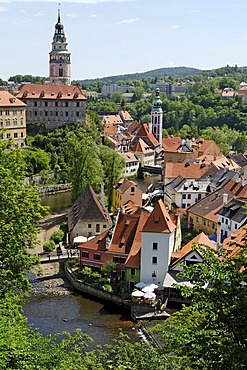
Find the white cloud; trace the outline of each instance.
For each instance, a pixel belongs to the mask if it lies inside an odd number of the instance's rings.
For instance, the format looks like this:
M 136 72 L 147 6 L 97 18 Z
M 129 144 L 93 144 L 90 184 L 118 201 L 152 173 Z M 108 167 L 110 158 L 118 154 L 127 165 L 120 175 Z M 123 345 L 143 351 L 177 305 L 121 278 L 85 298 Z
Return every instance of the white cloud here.
M 189 11 L 189 13 L 200 13 L 200 11 L 198 10 L 193 10 Z
M 0 12 L 4 12 L 7 11 L 7 8 L 3 6 L 0 6 Z
M 138 0 L 63 0 L 63 3 L 73 3 L 88 4 L 92 4 L 109 3 L 119 3 L 130 2 L 134 2 Z M 0 0 L 0 3 L 11 3 L 18 2 L 16 3 L 23 2 L 30 2 L 34 3 L 49 2 L 53 2 L 57 3 L 57 0 Z
M 171 29 L 177 29 L 181 26 L 177 25 L 173 25 L 172 24 Z
M 118 24 L 129 24 L 139 21 L 139 18 L 132 18 L 130 19 L 126 19 L 119 22 Z
M 99 16 L 95 14 L 91 14 L 90 17 L 95 18 L 97 18 Z

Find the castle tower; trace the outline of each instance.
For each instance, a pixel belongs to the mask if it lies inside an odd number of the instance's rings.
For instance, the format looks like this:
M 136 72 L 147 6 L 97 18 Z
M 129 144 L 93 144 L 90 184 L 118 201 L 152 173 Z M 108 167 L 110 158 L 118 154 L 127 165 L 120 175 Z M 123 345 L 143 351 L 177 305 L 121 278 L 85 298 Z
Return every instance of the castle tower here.
M 162 131 L 163 115 L 163 111 L 161 107 L 162 103 L 162 102 L 159 95 L 160 91 L 159 88 L 156 88 L 156 92 L 155 90 L 156 95 L 153 101 L 153 107 L 151 111 L 151 121 L 149 125 L 149 132 L 153 134 L 158 141 L 159 141 L 160 145 L 162 145 Z
M 55 26 L 55 31 L 52 43 L 52 50 L 49 54 L 50 58 L 49 63 L 49 76 L 51 84 L 59 84 L 70 85 L 71 83 L 70 57 L 70 54 L 68 50 L 64 29 L 63 25 L 60 20 L 60 9 L 58 9 L 58 20 Z

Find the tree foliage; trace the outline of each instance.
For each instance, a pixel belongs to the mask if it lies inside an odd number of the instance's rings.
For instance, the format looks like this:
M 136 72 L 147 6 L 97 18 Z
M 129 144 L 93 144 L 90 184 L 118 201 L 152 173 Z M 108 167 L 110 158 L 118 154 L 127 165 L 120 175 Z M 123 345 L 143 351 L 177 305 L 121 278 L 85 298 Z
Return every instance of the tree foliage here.
M 21 150 L 12 147 L 12 142 L 2 141 L 0 143 L 0 264 L 1 268 L 0 281 L 0 296 L 11 291 L 21 294 L 27 292 L 29 284 L 26 273 L 37 261 L 27 253 L 27 248 L 32 248 L 37 242 L 37 232 L 38 230 L 36 222 L 41 218 L 45 211 L 45 208 L 41 206 L 39 196 L 35 189 L 30 185 L 28 186 L 24 185 L 25 171 L 25 161 Z
M 170 363 L 180 362 L 181 368 L 196 369 L 245 369 L 247 365 L 247 278 L 246 273 L 247 261 L 246 246 L 239 247 L 237 254 L 232 254 L 232 249 L 226 251 L 221 247 L 216 251 L 204 246 L 194 246 L 203 257 L 203 262 L 184 268 L 181 276 L 192 283 L 193 287 L 178 286 L 184 297 L 189 298 L 191 302 L 190 307 L 185 307 L 166 321 L 164 325 L 160 325 L 155 329 L 160 333 L 163 343 L 162 353 L 166 355 Z

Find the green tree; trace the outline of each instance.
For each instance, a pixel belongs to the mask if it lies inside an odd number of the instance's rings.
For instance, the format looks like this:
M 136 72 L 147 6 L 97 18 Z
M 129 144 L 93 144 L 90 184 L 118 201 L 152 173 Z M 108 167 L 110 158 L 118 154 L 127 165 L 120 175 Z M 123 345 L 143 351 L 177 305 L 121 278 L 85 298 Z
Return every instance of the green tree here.
M 46 171 L 50 170 L 50 164 L 49 166 L 50 161 L 50 157 L 48 153 L 41 149 L 32 150 L 28 149 L 24 149 L 23 154 L 24 152 L 27 167 L 27 171 L 29 175 L 32 175 L 41 173 L 42 171 Z
M 238 253 L 232 253 L 232 249 L 227 251 L 220 246 L 216 251 L 202 245 L 193 247 L 202 255 L 203 262 L 184 268 L 181 277 L 189 281 L 193 287 L 178 286 L 184 296 L 191 301 L 190 307 L 185 307 L 179 312 L 170 318 L 166 322 L 155 329 L 160 333 L 163 341 L 163 348 L 162 352 L 167 358 L 169 362 L 174 363 L 180 361 L 181 368 L 196 369 L 245 369 L 247 365 L 247 279 L 246 272 L 247 262 L 246 245 L 238 247 Z
M 45 208 L 40 205 L 40 198 L 36 190 L 31 186 L 24 185 L 25 171 L 25 162 L 22 149 L 12 148 L 12 143 L 4 140 L 0 142 L 0 264 L 1 268 L 0 279 L 0 297 L 6 293 L 13 291 L 17 294 L 27 293 L 29 284 L 26 272 L 32 268 L 37 262 L 27 251 L 27 248 L 31 248 L 35 246 L 37 242 L 37 222 L 45 212 Z
M 102 164 L 104 172 L 104 177 L 105 193 L 107 197 L 108 201 L 108 210 L 110 211 L 112 207 L 112 202 L 113 186 L 119 179 L 121 175 L 122 171 L 124 167 L 124 160 L 119 153 L 108 147 L 104 145 L 100 146 L 100 157 Z
M 72 183 L 72 196 L 73 200 L 75 200 L 88 183 L 97 191 L 99 191 L 99 187 L 103 180 L 103 171 L 101 163 L 99 156 L 99 149 L 94 140 L 89 134 L 82 130 L 78 130 L 77 132 L 69 132 L 66 137 L 66 158 L 68 166 L 68 171 L 69 179 Z

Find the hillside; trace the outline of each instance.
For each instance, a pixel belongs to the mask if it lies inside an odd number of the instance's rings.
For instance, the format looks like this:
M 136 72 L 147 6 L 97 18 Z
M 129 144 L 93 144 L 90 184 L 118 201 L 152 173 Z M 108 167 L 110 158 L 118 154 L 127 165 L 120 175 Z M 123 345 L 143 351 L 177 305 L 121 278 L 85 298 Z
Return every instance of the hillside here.
M 146 78 L 169 76 L 181 78 L 201 73 L 203 71 L 195 68 L 187 67 L 171 67 L 169 68 L 161 68 L 148 71 L 139 73 L 127 74 L 112 76 L 105 77 L 94 79 L 89 79 L 81 80 L 81 82 L 90 83 L 97 81 L 102 81 L 106 83 L 114 83 L 121 80 L 122 81 L 137 80 L 141 79 Z

